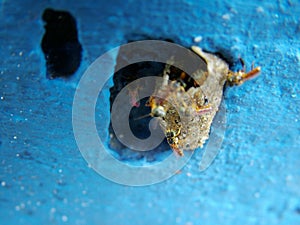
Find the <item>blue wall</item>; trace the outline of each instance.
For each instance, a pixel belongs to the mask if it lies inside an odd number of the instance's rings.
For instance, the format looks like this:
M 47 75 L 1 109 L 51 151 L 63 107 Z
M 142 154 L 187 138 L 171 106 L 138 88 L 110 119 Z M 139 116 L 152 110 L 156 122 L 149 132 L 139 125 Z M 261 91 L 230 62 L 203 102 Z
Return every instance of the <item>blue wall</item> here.
M 300 5 L 299 1 L 252 1 L 248 3 L 241 1 L 198 1 L 194 0 L 160 1 L 76 1 L 3 1 L 0 7 L 1 66 L 0 71 L 0 207 L 0 224 L 9 224 L 185 224 L 300 224 L 300 88 Z M 260 76 L 242 86 L 226 90 L 225 97 L 227 112 L 227 128 L 221 151 L 211 167 L 199 173 L 198 165 L 201 154 L 197 152 L 180 173 L 161 183 L 144 187 L 131 187 L 115 184 L 101 177 L 90 168 L 81 156 L 74 139 L 71 122 L 72 102 L 77 82 L 89 64 L 106 51 L 140 35 L 169 38 L 185 46 L 191 46 L 195 37 L 202 36 L 200 46 L 207 50 L 222 52 L 235 58 L 242 57 L 250 69 L 252 61 L 263 68 Z M 84 60 L 79 70 L 72 79 L 48 81 L 45 77 L 45 60 L 40 48 L 40 42 L 44 32 L 41 15 L 45 7 L 68 10 L 77 18 L 79 37 L 84 49 Z

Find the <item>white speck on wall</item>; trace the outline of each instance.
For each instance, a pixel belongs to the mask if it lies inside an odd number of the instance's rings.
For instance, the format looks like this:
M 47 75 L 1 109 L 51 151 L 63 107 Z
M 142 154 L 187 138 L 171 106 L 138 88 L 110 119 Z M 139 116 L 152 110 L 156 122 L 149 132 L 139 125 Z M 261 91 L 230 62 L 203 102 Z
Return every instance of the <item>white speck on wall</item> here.
M 25 204 L 23 203 L 24 202 L 20 203 L 20 208 L 23 209 L 25 208 Z
M 87 207 L 88 205 L 88 203 L 86 202 L 82 202 L 81 205 L 83 208 Z
M 260 197 L 260 193 L 259 192 L 255 192 L 254 195 L 255 198 L 259 198 Z
M 293 176 L 291 175 L 287 175 L 286 177 L 286 181 L 291 181 L 293 178 Z
M 249 164 L 251 166 L 255 165 L 254 164 L 254 160 L 251 160 Z
M 259 13 L 263 13 L 264 11 L 264 9 L 260 6 L 256 8 L 256 12 Z
M 182 221 L 180 217 L 176 217 L 175 221 L 176 219 L 176 223 L 181 223 L 181 221 Z
M 226 20 L 230 20 L 231 17 L 230 14 L 224 14 L 222 17 L 222 19 Z
M 254 50 L 259 49 L 259 46 L 255 44 L 254 43 L 253 48 Z
M 62 216 L 62 221 L 65 222 L 69 221 L 68 220 L 68 217 L 65 215 Z
M 6 186 L 6 182 L 4 181 L 2 181 L 1 184 L 2 187 L 5 187 Z
M 17 136 L 14 136 L 13 139 L 16 140 L 17 138 Z
M 240 46 L 238 45 L 233 45 L 230 49 L 233 51 L 239 51 L 240 50 Z
M 300 52 L 298 51 L 297 50 L 296 57 L 298 62 L 300 62 Z
M 202 36 L 198 36 L 194 37 L 194 42 L 196 43 L 200 43 L 202 40 L 203 39 Z
M 56 212 L 56 208 L 51 208 L 50 210 L 50 214 L 51 212 L 52 214 Z

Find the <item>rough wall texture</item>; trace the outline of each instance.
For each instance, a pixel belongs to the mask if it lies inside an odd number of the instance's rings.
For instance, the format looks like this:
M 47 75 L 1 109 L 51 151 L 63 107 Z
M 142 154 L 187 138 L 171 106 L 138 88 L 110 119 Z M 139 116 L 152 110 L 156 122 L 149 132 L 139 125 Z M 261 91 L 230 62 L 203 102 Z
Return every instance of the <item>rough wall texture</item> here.
M 253 1 L 246 3 L 239 1 L 198 1 L 194 0 L 162 1 L 79 1 L 9 1 L 1 1 L 0 15 L 1 57 L 0 80 L 0 153 L 1 158 L 0 177 L 0 224 L 58 224 L 62 223 L 77 224 L 197 224 L 300 224 L 300 106 L 300 84 L 299 80 L 300 66 L 300 1 Z M 118 185 L 104 179 L 88 167 L 77 148 L 72 131 L 71 117 L 72 102 L 76 84 L 89 64 L 106 51 L 138 36 L 145 35 L 170 38 L 185 46 L 192 46 L 194 37 L 201 36 L 200 46 L 209 51 L 218 51 L 235 59 L 242 57 L 250 68 L 252 62 L 262 67 L 261 76 L 243 86 L 226 90 L 225 97 L 227 112 L 227 129 L 221 152 L 208 170 L 199 174 L 198 167 L 200 153 L 195 153 L 188 165 L 178 174 L 165 182 L 150 186 L 137 188 Z M 70 11 L 77 18 L 80 40 L 84 50 L 83 61 L 79 70 L 71 79 L 50 81 L 45 78 L 45 62 L 39 45 L 44 31 L 40 15 L 47 6 Z

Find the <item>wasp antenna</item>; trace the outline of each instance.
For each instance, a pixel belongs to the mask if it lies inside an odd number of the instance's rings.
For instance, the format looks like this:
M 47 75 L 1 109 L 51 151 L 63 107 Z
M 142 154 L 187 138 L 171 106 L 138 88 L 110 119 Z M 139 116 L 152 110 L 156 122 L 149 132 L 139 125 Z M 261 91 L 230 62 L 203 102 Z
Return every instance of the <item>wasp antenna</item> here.
M 184 154 L 182 150 L 177 147 L 171 145 L 171 147 L 173 151 L 176 155 L 180 157 L 184 156 Z
M 243 72 L 246 71 L 246 66 L 244 61 L 243 58 L 239 57 L 239 60 L 242 66 L 242 70 Z
M 254 70 L 255 67 L 254 66 L 255 62 L 253 61 L 251 65 L 251 70 Z
M 135 121 L 138 120 L 149 117 L 152 115 L 150 113 L 136 118 L 134 118 Z

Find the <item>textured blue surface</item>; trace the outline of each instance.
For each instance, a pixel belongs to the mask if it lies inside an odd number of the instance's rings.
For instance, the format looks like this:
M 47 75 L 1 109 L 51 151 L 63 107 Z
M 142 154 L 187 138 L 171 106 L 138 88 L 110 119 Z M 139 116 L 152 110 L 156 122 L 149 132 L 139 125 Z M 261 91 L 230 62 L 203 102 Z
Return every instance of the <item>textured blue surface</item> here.
M 241 1 L 198 1 L 194 0 L 174 1 L 105 1 L 101 2 L 83 1 L 16 1 L 2 0 L 0 12 L 1 61 L 0 76 L 0 183 L 0 224 L 7 224 L 166 224 L 300 224 L 300 80 L 300 5 L 299 1 L 252 1 L 246 4 Z M 101 177 L 88 167 L 77 148 L 72 131 L 71 114 L 73 97 L 77 82 L 88 65 L 107 50 L 124 43 L 138 35 L 171 38 L 186 46 L 193 45 L 193 37 L 202 36 L 201 47 L 211 51 L 219 51 L 237 58 L 241 56 L 247 63 L 248 68 L 254 62 L 262 67 L 261 76 L 237 88 L 228 89 L 225 93 L 227 112 L 227 129 L 221 152 L 209 169 L 202 173 L 198 172 L 199 153 L 195 153 L 188 165 L 178 174 L 162 183 L 140 188 L 117 185 Z M 84 60 L 80 69 L 72 79 L 48 81 L 45 77 L 45 63 L 40 47 L 40 41 L 44 32 L 40 16 L 45 7 L 69 10 L 78 20 L 80 40 L 84 49 Z

